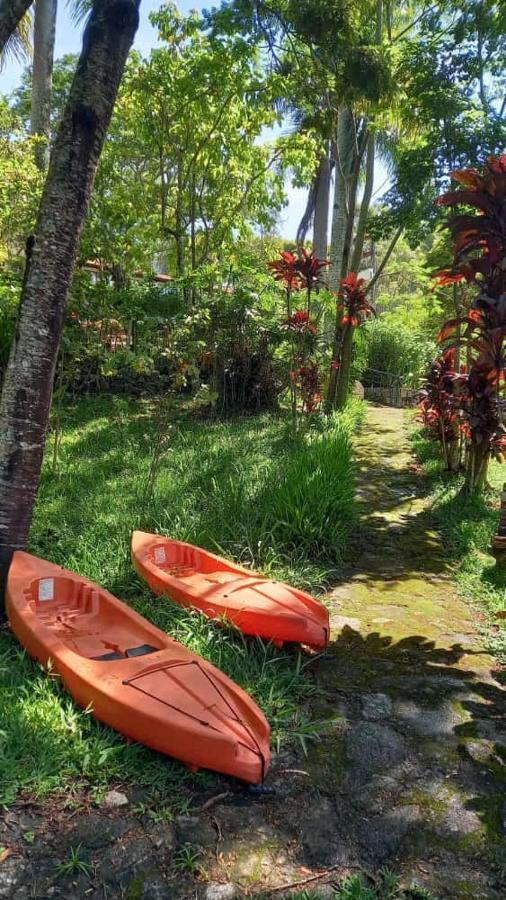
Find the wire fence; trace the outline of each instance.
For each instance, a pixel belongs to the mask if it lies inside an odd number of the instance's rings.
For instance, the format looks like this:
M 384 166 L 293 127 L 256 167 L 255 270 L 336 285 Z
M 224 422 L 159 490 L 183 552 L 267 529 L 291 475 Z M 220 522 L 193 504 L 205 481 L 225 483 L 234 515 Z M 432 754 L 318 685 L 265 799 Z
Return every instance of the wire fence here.
M 406 380 L 405 376 L 399 375 L 370 368 L 366 368 L 362 375 L 362 381 L 364 388 L 365 398 L 372 401 L 395 407 L 405 407 L 414 406 L 416 401 L 417 390 L 406 386 L 405 382 Z

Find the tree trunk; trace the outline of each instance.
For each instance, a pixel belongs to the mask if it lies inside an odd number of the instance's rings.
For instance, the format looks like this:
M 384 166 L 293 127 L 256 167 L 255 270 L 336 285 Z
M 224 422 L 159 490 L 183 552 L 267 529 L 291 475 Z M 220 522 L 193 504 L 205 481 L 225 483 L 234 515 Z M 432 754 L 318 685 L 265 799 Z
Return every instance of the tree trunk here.
M 335 150 L 335 184 L 332 223 L 331 244 L 331 264 L 329 272 L 329 285 L 331 289 L 337 291 L 342 270 L 346 228 L 348 215 L 349 191 L 349 184 L 352 174 L 356 140 L 355 124 L 352 111 L 345 107 L 340 107 L 338 115 L 337 140 Z
M 343 332 L 340 356 L 340 367 L 338 371 L 338 376 L 336 389 L 335 408 L 342 409 L 347 405 L 349 386 L 350 377 L 354 331 L 354 327 L 349 323 Z
M 473 442 L 470 447 L 467 459 L 467 467 L 465 483 L 463 489 L 466 494 L 471 495 L 475 495 L 482 492 L 485 487 L 487 482 L 488 467 L 490 458 L 489 447 L 485 444 L 477 444 Z
M 139 0 L 95 0 L 83 41 L 83 48 L 63 117 L 52 152 L 34 234 L 27 240 L 27 256 L 18 321 L 5 376 L 0 404 L 0 598 L 13 551 L 26 546 L 41 468 L 57 357 L 78 246 L 96 170 L 127 56 L 137 28 Z
M 328 225 L 330 193 L 331 171 L 331 163 L 328 153 L 321 157 L 318 171 L 315 198 L 314 218 L 313 225 L 313 249 L 314 255 L 320 259 L 327 259 L 328 249 Z
M 375 140 L 374 133 L 370 133 L 367 142 L 366 175 L 363 195 L 362 197 L 351 261 L 349 270 L 358 274 L 361 263 L 365 238 L 367 222 L 372 195 L 374 182 Z
M 31 105 L 31 133 L 43 139 L 37 146 L 35 150 L 36 163 L 42 171 L 46 170 L 49 158 L 50 122 L 51 113 L 52 83 L 56 19 L 57 11 L 57 0 L 35 0 L 35 6 L 33 48 L 32 88 Z
M 338 112 L 337 138 L 334 150 L 335 162 L 335 180 L 330 249 L 329 289 L 337 293 L 342 275 L 344 253 L 349 210 L 349 182 L 353 167 L 353 160 L 356 142 L 355 122 L 350 109 L 341 107 Z M 341 345 L 341 326 L 337 316 L 333 327 L 331 368 L 326 403 L 327 412 L 334 408 L 339 372 L 338 368 Z
M 351 110 L 340 111 L 338 123 L 338 142 L 336 150 L 336 195 L 334 203 L 334 213 L 332 229 L 330 286 L 332 290 L 338 291 L 340 281 L 347 274 L 354 229 L 358 181 L 365 144 L 359 147 L 358 137 L 355 120 Z M 332 347 L 332 357 L 326 405 L 328 411 L 335 408 L 337 400 L 338 382 L 347 377 L 340 360 L 344 336 L 342 332 L 340 317 L 336 309 L 336 314 Z M 335 205 L 341 202 L 342 212 Z M 341 178 L 345 184 L 339 186 Z
M 19 23 L 31 5 L 34 0 L 0 0 L 0 54 L 2 53 L 9 39 L 15 32 Z

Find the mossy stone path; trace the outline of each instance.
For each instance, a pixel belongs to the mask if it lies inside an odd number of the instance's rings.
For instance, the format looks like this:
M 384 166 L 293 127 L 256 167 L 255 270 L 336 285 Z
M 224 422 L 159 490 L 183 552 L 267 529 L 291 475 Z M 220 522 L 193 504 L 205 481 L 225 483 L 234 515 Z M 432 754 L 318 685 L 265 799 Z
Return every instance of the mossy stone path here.
M 504 765 L 506 754 L 506 698 L 495 661 L 486 653 L 479 630 L 479 613 L 455 594 L 439 537 L 432 529 L 424 493 L 424 484 L 413 459 L 403 411 L 369 406 L 366 421 L 356 443 L 361 521 L 354 553 L 354 567 L 330 596 L 334 643 L 330 651 L 333 658 L 319 665 L 318 682 L 325 693 L 328 710 L 337 705 L 343 717 L 331 737 L 323 740 L 311 758 L 311 770 L 319 785 L 327 819 L 335 824 L 326 835 L 323 821 L 306 829 L 305 847 L 316 863 L 327 865 L 338 859 L 372 869 L 385 864 L 402 873 L 406 882 L 427 886 L 440 898 L 497 898 L 506 896 L 506 784 Z
M 235 896 L 279 897 L 268 890 L 327 870 L 327 876 L 308 886 L 330 897 L 332 882 L 358 869 L 374 873 L 386 865 L 401 875 L 403 884 L 428 888 L 434 897 L 456 900 L 504 899 L 506 895 L 506 805 L 504 767 L 506 752 L 506 700 L 493 659 L 485 652 L 474 608 L 455 594 L 439 537 L 432 529 L 422 479 L 412 456 L 404 411 L 369 406 L 366 421 L 356 440 L 357 482 L 361 510 L 353 551 L 354 564 L 329 596 L 333 639 L 327 657 L 309 666 L 317 689 L 314 714 L 329 723 L 318 743 L 310 743 L 308 754 L 283 752 L 274 761 L 268 783 L 277 790 L 273 797 L 237 807 L 237 797 L 215 811 L 220 833 L 215 861 L 207 867 L 212 878 Z
M 143 812 L 143 793 L 124 786 L 124 806 L 83 809 L 74 817 L 50 804 L 28 803 L 10 811 L 0 825 L 0 839 L 15 851 L 0 864 L 0 897 L 27 900 L 31 897 L 149 900 L 230 900 L 243 897 L 274 898 L 296 894 L 314 874 L 323 876 L 306 885 L 321 896 L 332 896 L 332 884 L 360 869 L 373 874 L 386 865 L 401 876 L 403 885 L 424 887 L 441 900 L 503 900 L 506 896 L 506 701 L 495 662 L 485 651 L 477 611 L 455 594 L 439 537 L 433 532 L 422 479 L 412 458 L 403 411 L 369 406 L 366 421 L 356 440 L 357 475 L 360 515 L 353 546 L 353 564 L 328 596 L 333 632 L 327 656 L 306 662 L 307 677 L 314 679 L 313 717 L 323 721 L 320 741 L 309 742 L 307 757 L 300 748 L 275 754 L 267 783 L 275 793 L 255 798 L 227 779 L 214 778 L 206 792 L 192 792 L 190 813 L 172 821 L 152 819 Z M 77 847 L 88 868 L 54 878 L 59 863 L 68 858 L 70 847 Z M 38 835 L 32 843 L 22 842 L 25 834 Z M 282 885 L 301 884 L 281 891 Z
M 359 868 L 373 873 L 386 865 L 401 875 L 404 884 L 428 888 L 435 897 L 467 900 L 506 898 L 506 804 L 504 762 L 506 755 L 506 700 L 495 661 L 485 652 L 476 610 L 454 592 L 441 541 L 432 528 L 422 479 L 412 456 L 404 411 L 369 406 L 366 421 L 356 440 L 357 486 L 360 502 L 360 520 L 353 550 L 354 565 L 329 596 L 333 639 L 326 658 L 312 666 L 317 689 L 316 716 L 332 722 L 318 743 L 310 745 L 308 756 L 280 754 L 269 777 L 277 795 L 240 814 L 236 828 L 223 839 L 221 862 L 213 877 L 240 885 L 238 896 L 261 896 L 260 887 L 277 886 L 331 868 L 328 878 L 314 884 L 326 897 L 329 883 Z

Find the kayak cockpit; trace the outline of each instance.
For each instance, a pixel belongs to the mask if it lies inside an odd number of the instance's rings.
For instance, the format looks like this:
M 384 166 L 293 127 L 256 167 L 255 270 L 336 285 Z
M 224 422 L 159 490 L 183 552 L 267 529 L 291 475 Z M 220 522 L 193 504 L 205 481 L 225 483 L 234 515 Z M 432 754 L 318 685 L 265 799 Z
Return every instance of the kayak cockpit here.
M 125 616 L 119 618 L 117 609 L 112 607 L 107 594 L 83 580 L 72 579 L 63 575 L 34 579 L 24 591 L 32 611 L 40 622 L 61 640 L 67 648 L 85 658 L 103 661 L 114 661 L 155 653 L 163 647 L 154 645 L 152 631 L 133 622 Z
M 219 560 L 203 551 L 190 545 L 167 540 L 158 542 L 147 550 L 146 557 L 151 563 L 173 577 L 178 578 L 186 578 L 196 575 L 219 574 L 217 573 L 229 574 L 225 565 L 221 566 Z

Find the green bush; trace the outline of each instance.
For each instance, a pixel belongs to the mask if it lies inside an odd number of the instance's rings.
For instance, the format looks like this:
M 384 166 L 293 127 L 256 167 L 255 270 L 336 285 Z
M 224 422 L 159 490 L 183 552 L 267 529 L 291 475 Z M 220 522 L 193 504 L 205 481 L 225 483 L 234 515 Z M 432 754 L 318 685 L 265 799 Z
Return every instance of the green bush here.
M 270 534 L 270 541 L 279 553 L 287 552 L 322 558 L 335 562 L 341 561 L 348 534 L 354 520 L 354 488 L 350 435 L 360 419 L 362 407 L 359 401 L 353 399 L 343 413 L 334 415 L 329 424 L 320 431 L 311 431 L 300 440 L 288 457 L 284 468 L 277 470 L 272 481 L 267 483 L 258 505 L 262 512 L 261 529 L 264 534 Z
M 20 287 L 20 279 L 14 277 L 8 278 L 0 278 L 0 383 L 1 383 L 8 360 L 14 330 L 19 299 Z
M 423 375 L 427 366 L 434 356 L 435 352 L 435 345 L 420 333 L 404 325 L 379 318 L 366 324 L 363 329 L 367 342 L 367 359 L 366 368 L 402 378 L 405 385 L 409 387 L 418 387 L 420 379 Z M 364 378 L 367 380 L 367 371 Z

